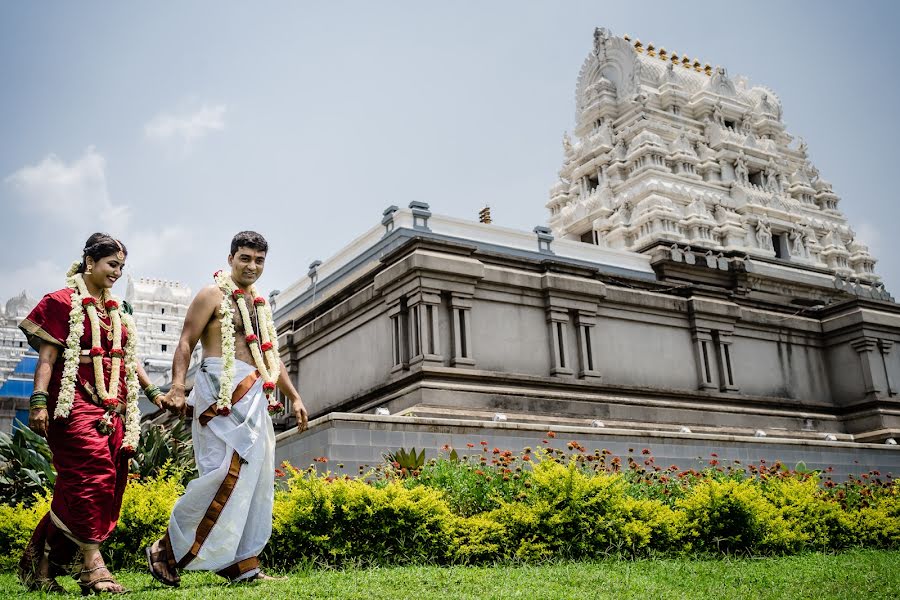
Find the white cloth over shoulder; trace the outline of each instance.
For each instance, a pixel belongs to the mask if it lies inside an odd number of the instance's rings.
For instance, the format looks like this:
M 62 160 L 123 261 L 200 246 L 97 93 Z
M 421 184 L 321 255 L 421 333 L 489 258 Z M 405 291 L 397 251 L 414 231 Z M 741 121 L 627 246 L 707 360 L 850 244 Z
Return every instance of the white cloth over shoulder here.
M 176 560 L 181 561 L 192 551 L 197 555 L 182 567 L 189 570 L 219 571 L 260 554 L 271 534 L 274 493 L 274 433 L 265 395 L 262 390 L 262 378 L 258 378 L 248 392 L 233 407 L 230 415 L 213 417 L 205 426 L 200 424 L 199 416 L 218 399 L 223 361 L 220 357 L 203 358 L 188 404 L 195 408 L 192 427 L 194 451 L 199 477 L 189 483 L 182 497 L 176 502 L 170 519 L 168 531 Z M 214 516 L 215 510 L 211 506 L 227 478 L 237 463 L 235 452 L 240 458 L 240 470 L 232 491 L 205 538 L 198 536 L 198 529 L 209 511 Z M 236 359 L 232 391 L 249 375 L 255 371 L 255 367 Z M 241 579 L 256 575 L 257 567 L 237 577 Z

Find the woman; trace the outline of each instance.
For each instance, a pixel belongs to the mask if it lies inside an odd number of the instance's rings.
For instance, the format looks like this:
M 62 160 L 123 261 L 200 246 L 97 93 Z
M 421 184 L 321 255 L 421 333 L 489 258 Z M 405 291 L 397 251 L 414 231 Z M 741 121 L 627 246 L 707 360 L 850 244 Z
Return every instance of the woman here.
M 137 407 L 138 383 L 154 404 L 160 390 L 151 384 L 135 357 L 136 331 L 129 309 L 111 296 L 110 290 L 122 273 L 127 253 L 124 244 L 108 235 L 96 232 L 86 242 L 81 261 L 74 263 L 69 272 L 66 287 L 45 296 L 20 326 L 39 355 L 31 400 L 30 427 L 48 440 L 57 474 L 50 511 L 39 523 L 19 564 L 19 579 L 28 590 L 64 591 L 54 577 L 66 572 L 80 551 L 84 562 L 77 578 L 83 593 L 126 593 L 105 566 L 99 547 L 116 526 L 128 472 L 128 459 L 137 446 L 140 430 L 140 415 Z

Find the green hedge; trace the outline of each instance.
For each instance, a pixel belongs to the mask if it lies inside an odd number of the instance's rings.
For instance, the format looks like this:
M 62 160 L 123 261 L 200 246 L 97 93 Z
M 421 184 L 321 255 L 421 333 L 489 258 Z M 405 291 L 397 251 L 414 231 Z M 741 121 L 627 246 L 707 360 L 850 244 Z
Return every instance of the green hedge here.
M 533 561 L 560 557 L 581 559 L 615 555 L 710 553 L 745 555 L 785 554 L 808 550 L 835 550 L 848 547 L 900 548 L 900 484 L 875 473 L 837 484 L 827 474 L 787 469 L 782 464 L 720 467 L 714 457 L 701 471 L 656 467 L 648 450 L 623 462 L 604 451 L 590 454 L 573 441 L 568 452 L 526 450 L 518 455 L 482 446 L 461 459 L 443 457 L 412 469 L 386 464 L 356 477 L 286 467 L 275 500 L 272 537 L 264 558 L 268 564 L 286 568 L 305 562 L 328 564 L 473 564 L 515 560 Z M 126 491 L 121 520 L 103 550 L 113 568 L 143 566 L 142 548 L 163 533 L 173 504 L 183 490 L 178 472 L 131 483 Z M 0 569 L 12 569 L 37 521 L 47 509 L 50 497 L 44 496 L 30 507 L 0 505 Z

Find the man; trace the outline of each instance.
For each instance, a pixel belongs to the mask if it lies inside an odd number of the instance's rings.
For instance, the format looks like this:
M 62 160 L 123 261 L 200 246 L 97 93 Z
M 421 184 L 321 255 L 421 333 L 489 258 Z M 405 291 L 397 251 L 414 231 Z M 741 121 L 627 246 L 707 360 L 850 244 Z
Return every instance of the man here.
M 257 557 L 270 537 L 274 491 L 274 432 L 269 412 L 281 408 L 273 393 L 276 386 L 292 404 L 300 432 L 307 428 L 307 412 L 278 355 L 271 313 L 263 298 L 256 295 L 255 284 L 263 272 L 268 248 L 266 240 L 257 232 L 243 231 L 233 237 L 228 258 L 229 272 L 217 272 L 216 283 L 201 290 L 189 307 L 173 362 L 172 389 L 163 401 L 165 407 L 182 416 L 192 409 L 192 430 L 194 450 L 199 477 L 191 482 L 173 509 L 166 535 L 145 550 L 152 575 L 167 586 L 179 585 L 178 569 L 214 571 L 231 580 L 269 579 L 260 569 Z M 202 345 L 203 358 L 189 399 L 184 398 L 185 378 L 192 351 L 199 339 Z

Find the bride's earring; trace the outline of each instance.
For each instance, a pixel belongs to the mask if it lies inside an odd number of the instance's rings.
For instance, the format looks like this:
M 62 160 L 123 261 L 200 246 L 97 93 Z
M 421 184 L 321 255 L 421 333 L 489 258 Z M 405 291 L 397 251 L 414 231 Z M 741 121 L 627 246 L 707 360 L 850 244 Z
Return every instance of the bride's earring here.
M 91 275 L 92 273 L 93 264 L 89 263 L 88 262 L 86 269 L 84 273 L 86 275 Z

